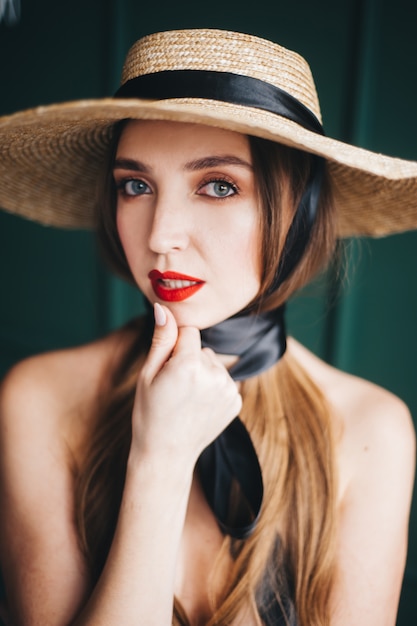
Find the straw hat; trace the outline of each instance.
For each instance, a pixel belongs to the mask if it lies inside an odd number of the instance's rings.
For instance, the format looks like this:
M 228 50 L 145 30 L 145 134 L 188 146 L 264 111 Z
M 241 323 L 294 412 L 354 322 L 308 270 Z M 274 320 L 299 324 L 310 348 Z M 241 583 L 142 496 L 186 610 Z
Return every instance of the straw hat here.
M 129 51 L 123 71 L 122 86 L 116 97 L 97 100 L 87 100 L 40 107 L 0 118 L 0 207 L 44 224 L 68 228 L 88 228 L 93 226 L 93 209 L 96 180 L 110 141 L 114 122 L 126 118 L 184 121 L 205 124 L 266 138 L 322 156 L 328 160 L 339 215 L 338 236 L 365 235 L 378 236 L 417 228 L 417 163 L 387 157 L 336 141 L 322 134 L 319 104 L 309 66 L 299 55 L 271 42 L 249 35 L 213 29 L 159 32 L 139 40 Z

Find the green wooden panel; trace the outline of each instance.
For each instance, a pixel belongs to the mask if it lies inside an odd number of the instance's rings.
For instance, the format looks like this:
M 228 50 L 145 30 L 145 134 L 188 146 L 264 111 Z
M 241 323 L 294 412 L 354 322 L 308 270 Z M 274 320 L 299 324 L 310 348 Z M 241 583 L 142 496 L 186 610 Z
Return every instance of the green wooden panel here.
M 141 299 L 135 291 L 107 274 L 98 258 L 95 239 L 92 233 L 77 231 L 66 232 L 44 227 L 2 212 L 0 216 L 0 282 L 2 289 L 0 304 L 0 376 L 15 361 L 29 354 L 53 348 L 85 342 L 115 326 L 140 309 Z M 110 4 L 95 0 L 57 3 L 52 0 L 43 0 L 39 2 L 23 3 L 21 21 L 12 28 L 0 23 L 0 113 L 7 113 L 20 109 L 51 102 L 84 97 L 98 97 L 109 92 L 107 72 L 110 56 L 106 35 L 113 23 Z
M 406 401 L 415 419 L 417 415 L 417 335 L 415 326 L 417 318 L 417 232 L 376 240 L 365 240 L 353 243 L 350 278 L 335 312 L 336 332 L 333 347 L 335 365 L 371 380 L 391 390 Z M 405 0 L 394 2 L 370 0 L 366 6 L 365 19 L 368 26 L 364 33 L 362 63 L 358 70 L 358 85 L 352 105 L 350 136 L 352 141 L 365 147 L 397 156 L 417 159 L 417 122 L 415 111 L 417 92 L 415 81 L 409 78 L 417 75 L 417 53 L 415 49 L 414 25 L 417 19 L 417 5 Z M 416 591 L 417 587 L 417 495 L 415 493 L 412 510 L 408 561 L 398 622 L 400 626 L 410 626 L 417 623 Z
M 179 3 L 164 1 L 152 5 L 132 0 L 39 0 L 22 3 L 21 22 L 12 28 L 0 23 L 0 113 L 49 102 L 111 94 L 117 86 L 122 62 L 129 45 L 141 35 L 157 30 L 202 26 L 236 29 L 268 37 L 301 52 L 311 63 L 318 87 L 327 134 L 376 150 L 417 159 L 416 73 L 415 26 L 417 19 L 417 4 L 410 0 L 326 0 L 290 2 L 261 0 L 255 4 L 214 0 L 205 5 L 189 0 Z M 26 354 L 86 341 L 120 324 L 141 309 L 141 300 L 134 290 L 108 275 L 98 260 L 94 238 L 91 233 L 54 231 L 0 212 L 0 374 Z M 353 244 L 350 277 L 347 283 L 336 287 L 340 292 L 333 307 L 334 291 L 326 277 L 302 293 L 289 307 L 289 330 L 315 351 L 346 370 L 367 377 L 401 395 L 417 416 L 416 354 L 417 334 L 415 328 L 417 313 L 415 274 L 417 257 L 417 233 Z M 416 511 L 414 506 L 409 559 L 398 625 L 406 626 L 417 624 L 417 556 Z

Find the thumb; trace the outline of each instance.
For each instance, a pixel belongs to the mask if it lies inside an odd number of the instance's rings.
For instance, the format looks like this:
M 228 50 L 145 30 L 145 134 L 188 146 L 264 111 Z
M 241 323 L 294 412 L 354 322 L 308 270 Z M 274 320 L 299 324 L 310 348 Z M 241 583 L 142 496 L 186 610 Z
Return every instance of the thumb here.
M 177 342 L 178 334 L 178 329 L 176 321 L 174 317 L 167 307 L 163 306 L 156 302 L 154 305 L 155 327 L 150 350 L 146 362 L 142 371 L 148 379 L 153 380 L 171 356 Z

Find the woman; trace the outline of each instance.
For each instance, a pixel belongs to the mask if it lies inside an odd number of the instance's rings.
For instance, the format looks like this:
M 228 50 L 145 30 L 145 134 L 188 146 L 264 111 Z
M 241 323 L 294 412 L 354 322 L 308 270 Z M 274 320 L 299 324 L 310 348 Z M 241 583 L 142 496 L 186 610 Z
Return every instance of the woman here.
M 150 305 L 146 316 L 93 344 L 34 357 L 16 366 L 4 380 L 1 396 L 1 562 L 6 588 L 10 624 L 209 624 L 394 625 L 406 553 L 408 519 L 414 466 L 414 437 L 409 414 L 400 400 L 369 383 L 332 369 L 284 334 L 284 305 L 289 296 L 322 269 L 334 254 L 336 237 L 364 233 L 376 235 L 417 226 L 417 165 L 372 154 L 324 137 L 316 94 L 308 66 L 298 55 L 256 37 L 213 30 L 160 33 L 140 40 L 128 55 L 119 92 L 114 99 L 58 105 L 5 118 L 0 126 L 3 147 L 1 204 L 7 209 L 41 221 L 67 227 L 93 224 L 93 189 L 98 179 L 97 227 L 105 250 L 117 272 L 137 283 Z

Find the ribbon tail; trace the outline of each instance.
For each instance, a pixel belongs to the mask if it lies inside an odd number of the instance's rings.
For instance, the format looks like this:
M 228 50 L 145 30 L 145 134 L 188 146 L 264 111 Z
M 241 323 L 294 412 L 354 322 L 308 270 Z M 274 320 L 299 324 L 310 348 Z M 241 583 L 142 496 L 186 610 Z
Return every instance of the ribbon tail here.
M 263 485 L 262 474 L 257 455 L 249 434 L 241 420 L 237 417 L 231 423 L 201 454 L 197 463 L 197 468 L 202 486 L 208 502 L 223 532 L 237 539 L 245 539 L 251 535 L 259 518 L 263 497 Z

